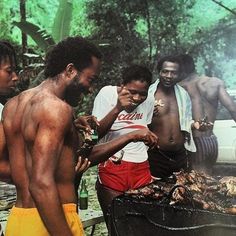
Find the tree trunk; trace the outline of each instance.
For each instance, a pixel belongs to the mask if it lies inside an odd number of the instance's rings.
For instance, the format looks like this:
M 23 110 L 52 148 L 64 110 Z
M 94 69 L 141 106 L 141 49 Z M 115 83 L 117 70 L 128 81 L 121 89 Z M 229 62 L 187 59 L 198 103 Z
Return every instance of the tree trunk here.
M 22 55 L 21 53 L 22 57 L 22 62 L 23 70 L 27 64 L 27 62 L 24 56 L 24 53 L 28 52 L 27 51 L 27 36 L 22 30 Z M 20 0 L 20 13 L 21 21 L 25 21 L 26 19 L 26 0 Z

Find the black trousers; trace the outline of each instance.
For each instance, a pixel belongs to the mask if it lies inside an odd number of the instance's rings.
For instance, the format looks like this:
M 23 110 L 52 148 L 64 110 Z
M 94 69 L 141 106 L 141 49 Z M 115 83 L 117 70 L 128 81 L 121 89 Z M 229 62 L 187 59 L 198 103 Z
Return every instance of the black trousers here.
M 152 176 L 162 178 L 166 178 L 173 174 L 173 172 L 177 172 L 181 170 L 185 170 L 186 171 L 191 170 L 190 152 L 188 151 L 183 147 L 183 148 L 177 151 L 166 151 L 158 149 L 149 150 L 148 153 L 148 159 Z

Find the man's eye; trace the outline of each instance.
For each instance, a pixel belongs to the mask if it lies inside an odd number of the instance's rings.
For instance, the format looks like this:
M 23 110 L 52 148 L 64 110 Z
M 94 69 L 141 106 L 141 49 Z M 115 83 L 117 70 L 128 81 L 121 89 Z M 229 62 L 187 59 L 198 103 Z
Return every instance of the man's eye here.
M 12 74 L 14 72 L 11 70 L 7 70 L 5 71 L 9 74 Z

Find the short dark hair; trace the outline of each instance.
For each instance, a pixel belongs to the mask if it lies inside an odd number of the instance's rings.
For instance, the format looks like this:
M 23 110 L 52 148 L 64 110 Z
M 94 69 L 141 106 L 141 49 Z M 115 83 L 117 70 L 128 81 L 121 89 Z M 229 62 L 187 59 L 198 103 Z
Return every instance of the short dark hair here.
M 89 42 L 85 39 L 77 36 L 78 37 L 69 37 L 64 40 L 60 42 L 56 45 L 47 53 L 45 61 L 45 69 L 44 71 L 45 77 L 53 77 L 61 73 L 66 67 L 69 63 L 73 63 L 77 70 L 81 71 L 92 64 L 92 56 L 97 57 L 95 58 L 101 59 L 102 57 L 101 53 L 95 45 Z
M 167 62 L 177 63 L 179 66 L 179 73 L 182 73 L 183 69 L 180 58 L 176 55 L 167 55 L 169 56 L 165 56 L 161 58 L 160 57 L 160 61 L 159 59 L 157 63 L 157 68 L 158 72 L 160 72 L 162 68 L 164 62 L 169 61 Z
M 0 64 L 8 59 L 10 60 L 10 64 L 13 65 L 14 63 L 16 67 L 16 54 L 14 49 L 12 45 L 7 41 L 0 41 Z
M 132 65 L 124 69 L 122 75 L 122 82 L 124 85 L 134 80 L 134 81 L 138 81 L 147 82 L 147 83 L 149 86 L 152 82 L 152 74 L 148 68 L 144 66 L 136 65 L 137 64 L 133 65 Z
M 193 58 L 188 54 L 181 54 L 179 55 L 181 62 L 184 71 L 187 75 L 192 73 L 195 72 L 195 66 Z

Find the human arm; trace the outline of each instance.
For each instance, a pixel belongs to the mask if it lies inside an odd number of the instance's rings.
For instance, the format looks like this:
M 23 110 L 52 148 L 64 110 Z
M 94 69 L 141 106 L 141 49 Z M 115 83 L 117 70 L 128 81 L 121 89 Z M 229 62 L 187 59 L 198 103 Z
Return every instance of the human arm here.
M 77 161 L 75 169 L 76 173 L 75 178 L 75 188 L 77 194 L 79 186 L 83 173 L 90 167 L 91 162 L 87 159 L 89 158 L 82 158 L 80 155 Z
M 7 151 L 5 136 L 3 128 L 2 122 L 0 122 L 0 180 L 6 182 L 11 183 L 11 176 L 10 163 L 8 157 L 8 149 Z
M 199 91 L 197 87 L 198 86 L 192 86 L 190 95 L 192 106 L 192 114 L 193 120 L 198 121 L 199 121 L 204 118 L 205 114 L 204 112 L 202 99 Z
M 131 142 L 135 142 L 142 141 L 151 148 L 157 147 L 158 143 L 158 137 L 148 129 L 146 128 L 142 128 L 144 129 L 137 130 L 121 136 L 114 139 L 108 142 L 100 144 L 94 146 L 87 158 L 91 161 L 91 166 L 93 166 L 105 161 L 110 157 L 129 143 Z
M 71 230 L 69 228 L 64 214 L 57 187 L 55 178 L 59 161 L 60 161 L 64 138 L 69 129 L 72 122 L 72 111 L 67 105 L 50 103 L 50 108 L 38 114 L 38 117 L 42 117 L 38 122 L 38 127 L 34 142 L 32 149 L 32 167 L 29 186 L 29 190 L 32 196 L 42 220 L 50 235 L 55 236 L 72 236 Z

